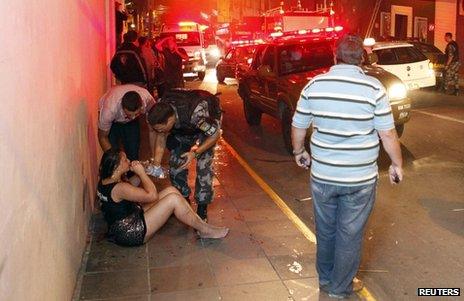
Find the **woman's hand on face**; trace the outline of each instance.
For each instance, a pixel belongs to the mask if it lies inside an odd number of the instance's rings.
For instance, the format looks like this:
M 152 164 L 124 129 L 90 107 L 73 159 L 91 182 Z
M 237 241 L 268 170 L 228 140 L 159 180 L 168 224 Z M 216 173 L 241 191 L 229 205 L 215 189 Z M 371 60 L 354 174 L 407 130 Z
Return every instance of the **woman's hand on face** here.
M 140 175 L 145 173 L 145 169 L 143 165 L 139 162 L 141 161 L 132 161 L 131 163 L 130 170 L 135 173 L 135 174 Z

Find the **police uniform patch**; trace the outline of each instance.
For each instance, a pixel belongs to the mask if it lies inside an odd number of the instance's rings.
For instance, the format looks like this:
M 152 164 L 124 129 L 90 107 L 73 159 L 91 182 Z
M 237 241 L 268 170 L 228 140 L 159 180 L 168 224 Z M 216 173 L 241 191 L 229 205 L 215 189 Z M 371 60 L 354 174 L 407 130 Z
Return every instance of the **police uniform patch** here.
M 214 135 L 215 134 L 217 130 L 217 126 L 213 123 L 209 122 L 205 119 L 203 119 L 199 122 L 198 127 L 205 135 L 210 136 Z

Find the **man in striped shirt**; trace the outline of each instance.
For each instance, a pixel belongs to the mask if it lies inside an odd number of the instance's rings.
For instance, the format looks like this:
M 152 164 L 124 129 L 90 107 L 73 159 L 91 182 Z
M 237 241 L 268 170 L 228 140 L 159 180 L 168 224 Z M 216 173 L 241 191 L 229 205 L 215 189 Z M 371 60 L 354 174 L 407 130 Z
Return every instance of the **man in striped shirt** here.
M 386 151 L 392 161 L 389 171 L 390 183 L 399 183 L 402 179 L 402 157 L 389 102 L 385 89 L 378 80 L 365 74 L 359 66 L 362 62 L 363 48 L 362 40 L 355 36 L 347 35 L 339 41 L 335 52 L 337 64 L 326 73 L 313 78 L 302 91 L 292 123 L 292 141 L 296 163 L 303 168 L 308 169 L 311 162 L 311 185 L 316 225 L 317 247 L 317 267 L 320 288 L 332 297 L 339 298 L 346 298 L 354 291 L 362 289 L 362 282 L 355 277 L 359 264 L 363 230 L 374 203 L 378 176 L 377 160 L 379 151 L 379 135 Z M 307 153 L 304 147 L 305 133 L 312 123 L 313 133 L 311 139 L 311 156 Z

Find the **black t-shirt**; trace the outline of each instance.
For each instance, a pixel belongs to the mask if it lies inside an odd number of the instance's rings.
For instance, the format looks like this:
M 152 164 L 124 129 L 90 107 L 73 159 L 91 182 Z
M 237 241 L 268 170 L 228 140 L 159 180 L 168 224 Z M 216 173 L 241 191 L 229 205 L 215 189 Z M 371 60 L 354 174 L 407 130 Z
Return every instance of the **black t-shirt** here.
M 136 211 L 138 205 L 132 202 L 125 200 L 123 200 L 117 203 L 112 200 L 111 193 L 113 189 L 117 183 L 113 183 L 104 185 L 99 181 L 97 189 L 97 196 L 101 203 L 101 209 L 103 213 L 105 219 L 109 227 L 115 222 L 123 219 L 131 214 Z
M 163 49 L 163 53 L 165 61 L 164 77 L 167 83 L 174 85 L 176 87 L 182 87 L 183 78 L 182 65 L 182 57 L 178 54 L 176 52 L 172 52 L 168 49 Z

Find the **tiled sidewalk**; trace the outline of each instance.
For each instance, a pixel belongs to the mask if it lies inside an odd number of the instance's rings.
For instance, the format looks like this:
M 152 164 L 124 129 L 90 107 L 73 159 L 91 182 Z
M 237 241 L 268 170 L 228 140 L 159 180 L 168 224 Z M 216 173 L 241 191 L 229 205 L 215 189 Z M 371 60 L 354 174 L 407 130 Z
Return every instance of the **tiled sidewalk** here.
M 80 287 L 76 292 L 77 300 L 157 300 L 254 300 L 322 300 L 327 298 L 324 293 L 319 296 L 318 283 L 314 266 L 315 254 L 315 245 L 308 241 L 230 154 L 225 147 L 219 146 L 215 163 L 217 179 L 215 185 L 216 196 L 214 202 L 209 208 L 209 222 L 216 225 L 224 225 L 230 228 L 230 234 L 223 240 L 203 240 L 198 238 L 192 229 L 185 226 L 173 218 L 145 245 L 137 248 L 123 248 L 103 240 L 105 228 L 101 215 L 95 216 L 92 238 Z M 166 181 L 157 185 L 167 185 Z

